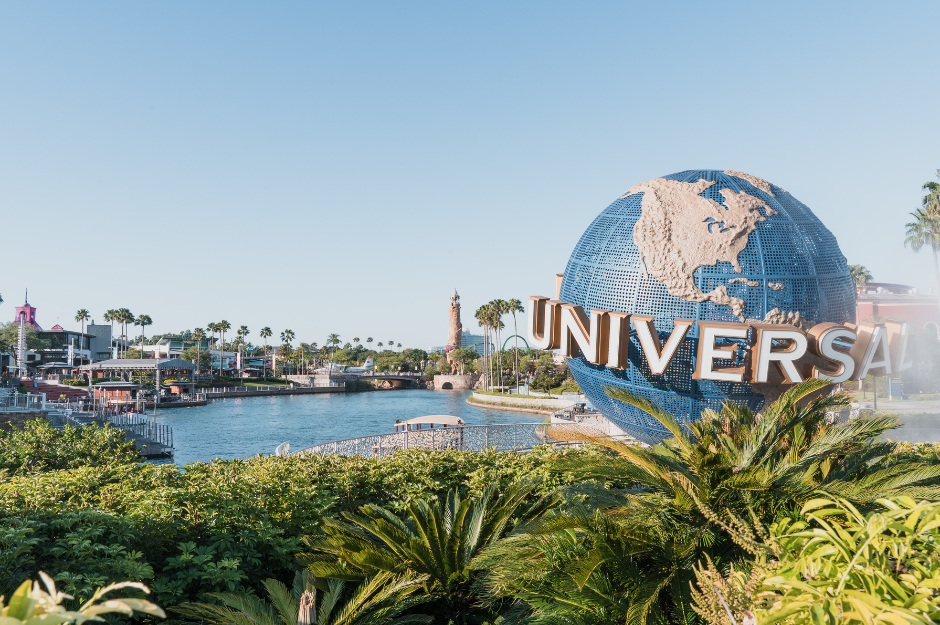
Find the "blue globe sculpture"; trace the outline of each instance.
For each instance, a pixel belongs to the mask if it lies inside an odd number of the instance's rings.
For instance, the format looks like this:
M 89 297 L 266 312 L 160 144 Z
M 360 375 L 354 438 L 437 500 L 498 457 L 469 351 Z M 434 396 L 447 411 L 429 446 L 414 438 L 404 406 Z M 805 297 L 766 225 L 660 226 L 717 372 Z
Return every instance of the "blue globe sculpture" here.
M 608 206 L 583 233 L 568 262 L 560 290 L 561 301 L 581 305 L 585 311 L 600 309 L 652 316 L 662 344 L 666 343 L 677 318 L 744 323 L 755 320 L 808 327 L 821 322 L 845 323 L 855 321 L 855 288 L 837 241 L 810 209 L 781 188 L 756 177 L 736 171 L 690 170 L 642 183 Z M 634 407 L 607 397 L 604 387 L 622 388 L 654 402 L 686 422 L 697 417 L 707 408 L 717 409 L 727 400 L 744 403 L 759 411 L 766 397 L 752 385 L 692 380 L 699 328 L 693 327 L 664 375 L 652 375 L 635 335 L 631 330 L 628 368 L 622 370 L 591 364 L 582 357 L 567 359 L 573 376 L 594 407 L 639 441 L 654 444 L 671 435 L 658 421 Z M 745 346 L 739 345 L 737 363 L 742 364 Z

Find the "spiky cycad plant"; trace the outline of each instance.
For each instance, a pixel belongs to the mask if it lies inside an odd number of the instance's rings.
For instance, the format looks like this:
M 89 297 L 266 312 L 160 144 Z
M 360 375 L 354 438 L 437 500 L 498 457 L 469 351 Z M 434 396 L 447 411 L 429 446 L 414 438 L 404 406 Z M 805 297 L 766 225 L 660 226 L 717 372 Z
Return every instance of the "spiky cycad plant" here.
M 613 454 L 582 459 L 562 458 L 556 468 L 588 479 L 570 489 L 566 500 L 576 502 L 519 527 L 512 536 L 493 545 L 473 565 L 490 569 L 484 583 L 491 599 L 512 596 L 524 599 L 533 619 L 570 612 L 573 618 L 591 614 L 600 622 L 615 608 L 625 610 L 628 624 L 652 621 L 694 622 L 689 593 L 694 564 L 708 557 L 722 567 L 746 556 L 715 519 L 719 515 L 756 516 L 767 523 L 779 514 L 794 511 L 820 491 L 863 505 L 872 505 L 879 497 L 904 495 L 937 499 L 940 488 L 923 484 L 940 476 L 940 468 L 912 460 L 885 460 L 894 445 L 877 441 L 886 430 L 899 426 L 896 417 L 861 419 L 842 424 L 828 424 L 826 412 L 845 408 L 849 400 L 843 395 L 817 397 L 827 383 L 812 379 L 795 386 L 759 414 L 729 401 L 718 411 L 706 411 L 699 420 L 687 424 L 643 398 L 619 390 L 607 389 L 607 395 L 648 412 L 674 436 L 650 448 L 626 445 L 589 430 L 555 432 L 558 438 L 573 438 L 606 446 Z M 624 605 L 616 606 L 595 589 L 608 589 L 609 597 L 623 597 Z
M 602 462 L 569 461 L 564 469 L 576 471 L 587 477 L 610 478 L 665 496 L 678 511 L 693 512 L 695 496 L 713 510 L 742 512 L 749 508 L 762 515 L 775 513 L 780 507 L 800 506 L 818 490 L 862 505 L 880 498 L 904 495 L 922 498 L 940 497 L 940 487 L 922 484 L 940 475 L 940 467 L 910 460 L 889 464 L 884 457 L 893 449 L 893 443 L 878 441 L 885 432 L 901 425 L 894 415 L 859 419 L 839 424 L 828 424 L 827 413 L 848 408 L 849 396 L 838 394 L 816 397 L 829 383 L 812 378 L 794 386 L 758 414 L 746 406 L 727 401 L 720 411 L 706 410 L 698 420 L 683 424 L 667 411 L 641 397 L 619 389 L 607 388 L 608 396 L 638 408 L 657 419 L 673 436 L 652 448 L 631 446 L 583 431 L 566 434 L 611 448 L 617 454 Z
M 360 511 L 362 516 L 345 513 L 346 522 L 324 519 L 323 535 L 303 539 L 312 551 L 299 557 L 317 577 L 354 580 L 381 573 L 399 573 L 407 571 L 427 576 L 426 588 L 432 599 L 426 611 L 453 619 L 454 623 L 483 622 L 492 617 L 492 611 L 479 605 L 478 598 L 472 590 L 473 572 L 469 566 L 472 558 L 506 533 L 536 483 L 531 481 L 511 486 L 499 495 L 494 485 L 485 490 L 480 499 L 463 499 L 455 489 L 439 502 L 413 501 L 408 504 L 404 520 L 377 505 L 366 505 Z M 529 508 L 527 515 L 534 515 L 544 502 Z
M 424 580 L 411 574 L 398 575 L 382 573 L 364 580 L 356 587 L 343 580 L 314 580 L 298 572 L 291 590 L 277 580 L 269 579 L 263 583 L 269 597 L 268 601 L 247 593 L 206 593 L 219 604 L 186 603 L 170 608 L 174 612 L 220 625 L 403 625 L 407 623 L 431 623 L 431 616 L 407 613 L 419 605 L 423 599 L 412 596 Z

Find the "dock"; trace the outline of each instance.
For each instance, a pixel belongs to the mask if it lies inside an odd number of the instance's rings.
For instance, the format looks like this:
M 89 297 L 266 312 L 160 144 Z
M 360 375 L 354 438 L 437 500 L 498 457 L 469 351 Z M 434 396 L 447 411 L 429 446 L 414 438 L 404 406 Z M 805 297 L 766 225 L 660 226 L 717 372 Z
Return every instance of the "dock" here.
M 302 395 L 332 393 L 342 393 L 346 392 L 345 382 L 338 382 L 331 385 L 303 386 L 294 386 L 293 388 L 275 387 L 233 387 L 200 389 L 199 394 L 204 395 L 208 399 L 216 399 L 242 397 L 291 395 Z
M 60 428 L 69 425 L 80 427 L 96 424 L 102 426 L 106 424 L 124 431 L 126 440 L 134 442 L 141 457 L 148 459 L 157 458 L 168 458 L 173 456 L 173 429 L 136 413 L 124 413 L 110 414 L 106 409 L 93 412 L 83 412 L 58 409 L 49 412 L 48 418 L 53 427 Z

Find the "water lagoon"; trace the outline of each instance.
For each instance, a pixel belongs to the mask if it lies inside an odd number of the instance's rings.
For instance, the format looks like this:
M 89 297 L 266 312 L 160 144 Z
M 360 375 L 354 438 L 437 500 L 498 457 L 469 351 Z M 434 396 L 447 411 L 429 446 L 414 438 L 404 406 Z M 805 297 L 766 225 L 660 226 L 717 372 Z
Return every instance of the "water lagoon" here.
M 435 414 L 453 415 L 462 418 L 467 425 L 542 422 L 546 417 L 539 414 L 477 408 L 464 403 L 471 391 L 398 390 L 360 393 L 237 398 L 214 400 L 204 407 L 159 410 L 153 418 L 156 422 L 173 427 L 175 455 L 170 461 L 180 465 L 219 458 L 227 459 L 248 457 L 260 453 L 271 454 L 279 444 L 289 441 L 293 450 L 325 442 L 393 431 L 395 420 Z

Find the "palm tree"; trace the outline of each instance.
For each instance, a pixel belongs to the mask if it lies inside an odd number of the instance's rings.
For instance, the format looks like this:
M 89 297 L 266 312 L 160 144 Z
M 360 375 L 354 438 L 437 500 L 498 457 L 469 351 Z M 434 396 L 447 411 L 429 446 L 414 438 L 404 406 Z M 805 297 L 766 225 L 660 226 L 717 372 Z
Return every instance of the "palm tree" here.
M 117 320 L 117 311 L 114 309 L 110 309 L 103 315 L 104 320 L 110 322 L 111 328 L 111 334 L 112 348 L 113 346 L 114 335 L 113 324 Z
M 204 328 L 196 327 L 192 334 L 192 338 L 196 341 L 197 351 L 196 374 L 201 373 L 200 366 L 201 359 L 200 358 L 201 343 L 206 337 Z
M 401 343 L 397 343 L 397 349 L 400 351 L 402 347 L 402 344 Z
M 479 326 L 484 328 L 483 366 L 484 384 L 484 390 L 488 390 L 489 380 L 487 361 L 489 351 L 488 347 L 489 331 L 488 333 L 489 314 L 488 305 L 482 305 L 475 311 L 474 316 L 477 320 Z
M 512 485 L 497 496 L 497 484 L 490 485 L 479 499 L 462 499 L 456 489 L 434 503 L 419 499 L 410 501 L 406 507 L 406 518 L 402 521 L 393 512 L 373 504 L 367 504 L 360 509 L 361 517 L 344 511 L 345 521 L 324 518 L 322 535 L 305 537 L 304 541 L 313 551 L 299 557 L 316 577 L 350 580 L 367 579 L 374 575 L 411 573 L 426 576 L 435 613 L 449 615 L 455 623 L 479 622 L 483 618 L 496 616 L 481 604 L 473 588 L 474 576 L 469 564 L 474 557 L 505 534 L 533 489 L 533 481 Z M 530 509 L 527 516 L 541 512 L 546 502 L 541 502 Z
M 243 325 L 238 328 L 237 334 L 239 346 L 239 352 L 240 356 L 239 360 L 240 370 L 243 366 L 243 359 L 240 355 L 243 353 L 243 349 L 246 344 L 246 336 L 250 333 L 249 328 L 245 325 Z M 241 371 L 238 372 L 241 374 Z
M 209 322 L 206 327 L 212 334 L 211 338 L 213 345 L 215 342 L 215 336 L 219 329 L 219 324 L 216 322 Z M 210 363 L 210 375 L 212 372 L 211 361 Z M 210 347 L 210 356 L 211 354 L 211 345 Z
M 502 316 L 510 311 L 508 302 L 500 299 L 496 299 L 491 302 L 496 319 L 495 327 L 497 344 L 496 349 L 498 364 L 498 371 L 500 386 L 504 386 L 502 376 L 503 371 L 502 354 L 501 330 L 505 327 L 502 321 Z
M 83 308 L 84 309 L 80 309 L 76 312 L 75 321 L 81 323 L 81 330 L 82 336 L 80 340 L 80 350 L 83 355 L 84 345 L 84 330 L 85 322 L 90 319 L 90 314 L 88 310 Z M 0 303 L 2 303 L 2 298 L 0 298 Z M 85 358 L 82 354 L 81 359 Z
M 381 349 L 384 345 L 381 341 L 377 343 L 377 348 Z
M 513 298 L 507 302 L 508 312 L 512 314 L 514 326 L 515 347 L 514 352 L 514 375 L 516 382 L 516 393 L 518 396 L 519 390 L 518 359 L 518 334 L 516 313 L 521 313 L 525 311 L 520 300 Z
M 367 345 L 368 344 L 371 344 L 373 342 L 373 338 L 372 337 L 368 337 L 366 340 Z
M 355 337 L 354 336 L 353 341 L 356 345 L 358 347 L 360 342 L 360 338 L 359 337 Z
M 126 308 L 120 308 L 117 312 L 117 316 L 116 320 L 122 324 L 122 335 L 124 339 L 122 347 L 122 357 L 126 357 L 127 343 L 127 325 L 134 323 L 135 318 L 132 312 Z
M 395 625 L 409 623 L 431 623 L 432 617 L 406 614 L 426 599 L 411 597 L 420 587 L 424 579 L 411 575 L 381 574 L 366 580 L 353 589 L 347 588 L 348 583 L 342 580 L 330 580 L 325 583 L 316 583 L 297 573 L 291 590 L 275 579 L 267 579 L 263 583 L 271 602 L 248 593 L 207 593 L 216 603 L 183 603 L 169 609 L 187 616 L 218 625 Z
M 324 344 L 332 347 L 331 354 L 329 372 L 329 380 L 332 381 L 332 368 L 334 360 L 335 354 L 335 350 L 336 346 L 340 344 L 340 336 L 335 333 L 330 334 Z
M 270 327 L 264 326 L 259 333 L 259 336 L 264 339 L 264 348 L 263 371 L 263 377 L 266 377 L 266 369 L 267 347 L 267 339 L 273 335 L 272 331 Z
M 852 280 L 857 288 L 863 286 L 873 279 L 871 272 L 865 267 L 861 265 L 849 265 L 848 267 Z
M 135 325 L 139 325 L 141 327 L 142 331 L 140 343 L 140 348 L 141 358 L 143 358 L 143 346 L 145 335 L 145 328 L 153 323 L 152 319 L 149 315 L 143 314 L 138 316 L 134 323 Z
M 225 348 L 224 340 L 225 332 L 232 328 L 231 324 L 227 320 L 222 320 L 217 324 L 217 328 L 220 333 L 221 340 L 220 343 L 220 364 L 219 375 L 222 376 L 224 346 Z
M 929 246 L 933 254 L 935 279 L 935 283 L 938 295 L 940 295 L 940 264 L 938 264 L 938 248 L 940 248 L 940 196 L 940 186 L 932 182 L 924 184 L 924 188 L 932 191 L 922 199 L 922 207 L 911 213 L 915 220 L 906 225 L 906 238 L 904 242 L 905 246 L 910 245 L 913 251 L 917 252 L 925 246 Z
M 294 331 L 287 329 L 280 334 L 280 338 L 284 349 L 283 361 L 289 359 L 291 352 L 291 346 L 290 344 L 295 336 Z

